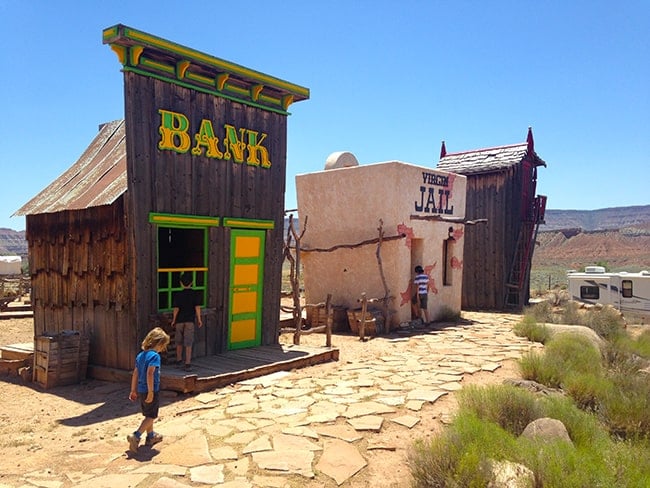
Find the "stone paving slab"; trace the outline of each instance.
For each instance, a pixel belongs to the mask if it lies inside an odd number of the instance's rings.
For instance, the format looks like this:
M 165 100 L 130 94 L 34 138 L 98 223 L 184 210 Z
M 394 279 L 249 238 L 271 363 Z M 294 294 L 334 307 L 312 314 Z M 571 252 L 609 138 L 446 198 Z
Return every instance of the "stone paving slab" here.
M 466 375 L 481 371 L 494 372 L 504 360 L 517 358 L 538 346 L 514 335 L 510 321 L 504 321 L 505 325 L 489 323 L 430 330 L 396 339 L 373 338 L 373 341 L 385 341 L 395 348 L 391 353 L 346 360 L 344 349 L 336 368 L 313 368 L 320 373 L 307 376 L 281 372 L 235 384 L 212 392 L 204 392 L 185 400 L 187 408 L 172 417 L 164 417 L 165 405 L 161 408 L 162 418 L 155 426 L 164 436 L 164 441 L 153 449 L 141 448 L 134 460 L 123 455 L 119 442 L 100 442 L 79 455 L 92 455 L 95 472 L 34 472 L 23 478 L 24 484 L 56 488 L 75 486 L 94 488 L 143 485 L 159 488 L 178 488 L 201 485 L 231 488 L 301 486 L 309 482 L 309 487 L 366 486 L 355 482 L 357 475 L 368 471 L 369 460 L 386 455 L 398 456 L 403 448 L 380 435 L 386 430 L 417 431 L 427 408 L 446 395 L 461 389 Z M 446 413 L 438 417 L 444 423 L 452 419 Z M 106 448 L 117 450 L 119 454 L 106 452 Z

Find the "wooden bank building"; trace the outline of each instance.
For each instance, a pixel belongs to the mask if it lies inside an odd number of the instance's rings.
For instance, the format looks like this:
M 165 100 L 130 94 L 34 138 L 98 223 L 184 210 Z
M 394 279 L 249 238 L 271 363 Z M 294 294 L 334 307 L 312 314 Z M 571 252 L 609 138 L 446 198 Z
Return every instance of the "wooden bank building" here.
M 190 272 L 203 298 L 204 327 L 196 330 L 193 355 L 198 358 L 278 344 L 286 171 L 288 106 L 309 98 L 308 89 L 122 25 L 103 30 L 103 41 L 117 54 L 124 76 L 125 119 L 104 124 L 76 163 L 15 213 L 26 216 L 35 335 L 66 330 L 78 331 L 90 338 L 89 374 L 97 379 L 131 370 L 142 339 L 153 326 L 164 325 L 172 307 L 172 294 L 181 288 L 179 278 L 182 272 Z

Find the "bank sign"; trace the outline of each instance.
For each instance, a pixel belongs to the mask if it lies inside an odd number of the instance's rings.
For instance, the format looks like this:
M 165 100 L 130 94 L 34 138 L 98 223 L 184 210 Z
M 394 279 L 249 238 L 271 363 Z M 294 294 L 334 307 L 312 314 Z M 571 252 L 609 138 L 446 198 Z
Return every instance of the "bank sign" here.
M 198 128 L 191 128 L 189 118 L 182 113 L 163 109 L 159 109 L 160 123 L 158 130 L 160 137 L 157 148 L 162 151 L 171 151 L 183 154 L 189 152 L 194 156 L 202 156 L 213 159 L 229 161 L 268 169 L 272 165 L 268 151 L 264 144 L 268 134 L 246 128 L 238 128 L 229 124 L 224 124 L 216 129 L 210 119 L 202 119 Z

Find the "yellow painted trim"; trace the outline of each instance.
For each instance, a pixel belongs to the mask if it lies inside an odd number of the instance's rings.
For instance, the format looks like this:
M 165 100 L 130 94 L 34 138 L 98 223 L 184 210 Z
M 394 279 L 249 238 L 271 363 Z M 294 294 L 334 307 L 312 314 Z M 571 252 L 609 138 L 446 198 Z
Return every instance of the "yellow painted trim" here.
M 124 46 L 114 44 L 110 44 L 110 47 L 113 52 L 115 52 L 118 58 L 119 63 L 123 65 L 126 63 L 126 47 Z
M 165 49 L 184 56 L 195 59 L 224 71 L 229 71 L 259 81 L 263 84 L 278 87 L 300 95 L 309 99 L 309 89 L 242 66 L 237 64 L 226 61 L 201 52 L 134 29 L 123 25 L 118 25 L 104 30 L 104 39 L 108 39 L 119 36 L 119 28 L 122 27 L 124 36 L 134 41 L 141 41 L 149 44 L 155 47 Z
M 190 65 L 190 61 L 184 60 L 183 61 L 179 61 L 176 66 L 176 74 L 177 78 L 182 79 L 185 77 L 185 74 Z
M 290 104 L 291 105 L 292 104 L 294 100 L 294 96 L 292 95 L 286 95 L 282 97 L 282 108 L 286 111 Z
M 143 57 L 140 63 L 144 66 L 155 68 L 162 71 L 166 72 L 175 76 L 175 67 L 171 66 Z
M 259 84 L 251 87 L 251 95 L 250 95 L 253 101 L 258 101 L 260 94 L 264 87 L 264 85 Z
M 224 90 L 223 89 L 225 84 L 229 77 L 229 74 L 225 73 L 223 73 L 216 76 L 216 88 L 220 91 Z
M 140 58 L 144 50 L 144 46 L 133 46 L 129 49 L 130 63 L 131 65 L 136 66 L 140 63 Z
M 187 79 L 197 81 L 203 83 L 207 85 L 213 85 L 214 81 L 212 78 L 209 78 L 195 73 L 189 72 L 188 71 L 186 75 Z
M 223 225 L 229 227 L 235 227 L 253 229 L 274 229 L 276 224 L 272 221 L 263 221 L 242 219 L 230 218 L 223 218 Z

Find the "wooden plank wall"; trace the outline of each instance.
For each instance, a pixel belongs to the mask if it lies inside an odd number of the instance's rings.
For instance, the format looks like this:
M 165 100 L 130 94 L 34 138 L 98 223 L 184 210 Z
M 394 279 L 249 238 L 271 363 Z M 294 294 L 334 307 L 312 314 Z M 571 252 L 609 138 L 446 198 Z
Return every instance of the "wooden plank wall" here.
M 126 72 L 125 83 L 128 183 L 127 218 L 135 224 L 130 229 L 136 261 L 137 316 L 155 318 L 157 305 L 156 287 L 156 228 L 148 223 L 149 212 L 274 220 L 276 228 L 267 234 L 263 315 L 263 344 L 277 344 L 281 280 L 284 198 L 286 174 L 286 116 L 198 92 L 133 73 Z M 198 131 L 202 118 L 211 120 L 216 134 L 222 140 L 224 123 L 268 134 L 263 146 L 268 149 L 272 165 L 269 169 L 193 155 L 189 152 L 183 154 L 158 150 L 160 117 L 159 108 L 182 113 L 190 119 L 190 135 Z M 230 233 L 228 228 L 221 226 L 209 229 L 209 283 L 205 327 L 198 331 L 195 343 L 195 355 L 208 355 L 225 351 L 227 334 Z M 143 337 L 153 321 L 139 320 L 137 337 Z
M 521 179 L 519 165 L 500 173 L 490 173 L 478 175 L 468 175 L 466 216 L 467 220 L 488 218 L 487 224 L 481 224 L 465 227 L 465 237 L 463 275 L 462 308 L 466 310 L 504 310 L 505 287 L 513 257 L 515 253 L 520 225 L 521 193 Z
M 117 368 L 129 368 L 132 361 L 131 352 L 135 337 L 133 321 L 129 265 L 124 223 L 123 198 L 110 206 L 102 206 L 81 210 L 26 216 L 29 250 L 35 337 L 47 332 L 55 333 L 65 330 L 77 330 L 90 338 L 89 362 L 96 365 Z

